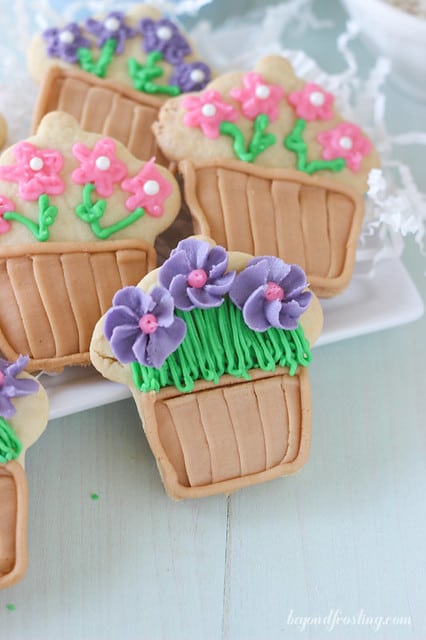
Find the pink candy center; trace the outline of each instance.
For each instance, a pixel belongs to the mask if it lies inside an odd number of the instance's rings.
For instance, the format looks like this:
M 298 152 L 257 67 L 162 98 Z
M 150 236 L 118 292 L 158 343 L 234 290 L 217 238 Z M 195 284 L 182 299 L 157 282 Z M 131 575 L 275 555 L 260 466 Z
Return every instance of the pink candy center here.
M 189 286 L 195 288 L 202 288 L 206 284 L 207 280 L 207 274 L 205 270 L 201 269 L 192 270 L 188 276 L 187 281 Z
M 0 389 L 3 385 L 5 377 L 3 372 L 0 371 Z
M 274 282 L 269 281 L 271 282 L 267 282 L 266 288 L 265 295 L 266 300 L 270 301 L 279 300 L 283 300 L 284 296 L 284 292 L 283 288 Z
M 140 319 L 138 324 L 141 330 L 144 334 L 149 334 L 153 333 L 157 330 L 158 326 L 158 322 L 156 317 L 152 314 L 144 314 Z

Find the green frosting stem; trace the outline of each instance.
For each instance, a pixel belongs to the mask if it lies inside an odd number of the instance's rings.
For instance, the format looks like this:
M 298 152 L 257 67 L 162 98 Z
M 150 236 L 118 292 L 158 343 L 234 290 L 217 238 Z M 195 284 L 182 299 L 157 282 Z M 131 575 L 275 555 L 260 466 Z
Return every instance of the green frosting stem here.
M 22 450 L 22 445 L 11 426 L 9 424 L 4 418 L 0 416 L 0 463 L 5 463 L 18 458 Z
M 334 172 L 340 172 L 346 165 L 344 158 L 336 158 L 332 160 L 325 160 L 319 159 L 308 162 L 307 159 L 308 148 L 306 143 L 303 138 L 303 133 L 306 127 L 306 119 L 298 118 L 292 130 L 284 140 L 284 147 L 297 154 L 297 169 L 308 174 L 323 170 L 328 170 Z
M 142 217 L 145 213 L 144 209 L 139 207 L 127 216 L 113 224 L 106 227 L 101 227 L 99 220 L 104 216 L 107 204 L 106 200 L 100 199 L 94 202 L 92 200 L 92 195 L 96 185 L 89 183 L 84 186 L 82 202 L 75 207 L 76 214 L 81 220 L 89 225 L 94 235 L 98 238 L 103 240 L 108 238 L 115 233 L 129 226 Z
M 77 50 L 77 54 L 80 66 L 86 72 L 96 75 L 97 77 L 104 78 L 108 68 L 113 58 L 117 43 L 116 39 L 112 38 L 107 40 L 100 50 L 100 54 L 97 61 L 94 60 L 91 50 L 85 47 L 82 47 Z
M 18 222 L 23 225 L 32 233 L 36 240 L 43 242 L 49 239 L 50 235 L 49 228 L 54 222 L 58 213 L 58 210 L 56 206 L 50 204 L 49 198 L 46 194 L 42 194 L 38 200 L 39 213 L 38 214 L 38 224 L 23 215 L 16 212 L 7 212 L 2 215 L 5 220 Z
M 267 371 L 274 371 L 276 366 L 288 367 L 290 375 L 295 375 L 298 365 L 307 366 L 311 359 L 310 348 L 300 325 L 294 330 L 282 330 L 271 328 L 264 332 L 255 332 L 246 326 L 241 312 L 227 296 L 221 306 L 204 310 L 196 309 L 186 312 L 176 310 L 176 315 L 184 320 L 187 326 L 187 333 L 182 343 L 166 360 L 160 369 L 149 368 L 136 362 L 130 364 L 135 387 L 142 392 L 157 391 L 164 386 L 174 386 L 181 392 L 192 392 L 196 380 L 203 379 L 217 383 L 224 372 L 239 378 L 250 379 L 249 371 L 255 367 Z
M 133 86 L 136 90 L 149 94 L 162 94 L 170 96 L 178 96 L 181 92 L 180 87 L 173 85 L 168 85 L 156 84 L 153 80 L 164 75 L 164 69 L 156 64 L 162 61 L 164 55 L 159 51 L 152 51 L 147 57 L 145 65 L 141 65 L 135 58 L 128 58 L 128 69 L 129 75 L 132 80 Z
M 235 124 L 224 120 L 219 127 L 220 133 L 230 136 L 233 140 L 233 149 L 237 158 L 242 161 L 252 163 L 262 153 L 276 142 L 276 135 L 269 133 L 264 133 L 269 124 L 269 117 L 265 114 L 260 114 L 255 118 L 253 129 L 253 135 L 246 148 L 244 136 L 239 127 Z

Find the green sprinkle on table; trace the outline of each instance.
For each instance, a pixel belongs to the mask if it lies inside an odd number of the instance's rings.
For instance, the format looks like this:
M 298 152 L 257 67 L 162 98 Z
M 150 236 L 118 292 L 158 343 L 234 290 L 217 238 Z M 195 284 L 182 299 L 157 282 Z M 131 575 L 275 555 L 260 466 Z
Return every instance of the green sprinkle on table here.
M 16 608 L 14 604 L 7 604 L 6 607 L 8 610 L 12 612 L 15 611 Z
M 95 501 L 99 500 L 99 495 L 95 493 L 92 493 L 91 495 L 91 499 Z

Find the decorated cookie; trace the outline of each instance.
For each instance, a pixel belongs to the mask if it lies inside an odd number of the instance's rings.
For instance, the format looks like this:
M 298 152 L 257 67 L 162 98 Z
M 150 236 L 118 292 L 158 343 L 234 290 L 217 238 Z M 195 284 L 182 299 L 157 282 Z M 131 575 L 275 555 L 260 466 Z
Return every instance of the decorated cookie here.
M 72 117 L 55 111 L 44 118 L 36 135 L 7 149 L 0 158 L 0 351 L 12 360 L 21 352 L 30 355 L 29 370 L 57 370 L 67 365 L 88 363 L 90 338 L 97 320 L 110 307 L 114 292 L 124 286 L 136 284 L 147 272 L 156 266 L 156 254 L 153 246 L 156 236 L 173 222 L 180 208 L 180 195 L 177 183 L 166 169 L 155 164 L 153 159 L 147 162 L 138 161 L 121 144 L 110 138 L 82 131 Z
M 364 209 L 363 197 L 370 169 L 379 165 L 379 158 L 372 144 L 358 126 L 342 120 L 334 105 L 334 96 L 313 82 L 306 82 L 295 76 L 289 61 L 277 56 L 270 56 L 261 60 L 254 71 L 230 73 L 216 79 L 200 92 L 171 99 L 161 108 L 158 121 L 153 127 L 159 145 L 170 160 L 180 161 L 179 169 L 183 176 L 185 198 L 193 216 L 195 231 L 210 236 L 231 250 L 245 251 L 257 255 L 270 253 L 303 266 L 313 291 L 328 298 L 341 291 L 350 281 Z
M 198 58 L 187 38 L 176 24 L 148 5 L 139 5 L 127 13 L 114 10 L 102 17 L 90 18 L 81 24 L 71 23 L 48 29 L 35 37 L 29 51 L 28 61 L 31 74 L 42 86 L 34 117 L 34 129 L 48 111 L 59 109 L 72 114 L 85 129 L 114 137 L 127 146 L 136 157 L 146 160 L 155 155 L 162 165 L 165 161 L 156 147 L 150 126 L 156 118 L 159 106 L 169 97 L 190 91 L 201 90 L 211 79 L 211 69 Z
M 28 494 L 27 481 L 24 469 L 24 457 L 26 449 L 39 437 L 46 427 L 48 416 L 48 402 L 46 393 L 39 383 L 31 376 L 22 372 L 28 361 L 28 357 L 21 356 L 13 363 L 0 358 L 0 589 L 10 586 L 22 578 L 27 567 L 27 528 Z
M 0 148 L 5 144 L 7 136 L 7 123 L 4 117 L 0 114 Z
M 94 365 L 105 377 L 128 385 L 134 396 L 150 446 L 156 459 L 167 493 L 175 499 L 225 493 L 297 471 L 306 461 L 310 444 L 311 422 L 310 388 L 307 367 L 311 359 L 311 346 L 320 333 L 322 322 L 321 306 L 307 287 L 306 276 L 300 267 L 269 256 L 254 257 L 230 251 L 203 237 L 193 237 L 181 241 L 161 268 L 147 275 L 137 287 L 125 287 L 115 295 L 112 307 L 96 325 L 91 345 L 91 358 Z

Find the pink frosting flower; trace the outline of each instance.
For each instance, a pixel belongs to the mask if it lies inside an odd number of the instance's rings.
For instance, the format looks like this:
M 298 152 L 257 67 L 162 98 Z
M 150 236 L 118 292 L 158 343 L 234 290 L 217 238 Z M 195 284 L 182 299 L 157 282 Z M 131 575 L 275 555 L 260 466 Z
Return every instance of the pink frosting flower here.
M 72 172 L 72 178 L 75 183 L 80 184 L 94 183 L 97 193 L 103 197 L 108 197 L 112 195 L 114 183 L 120 182 L 127 176 L 128 170 L 126 164 L 118 159 L 115 154 L 116 144 L 112 139 L 105 138 L 98 141 L 92 150 L 81 143 L 76 143 L 72 148 L 72 152 L 76 159 L 80 161 L 80 167 L 76 169 Z
M 64 159 L 60 152 L 52 149 L 40 149 L 28 142 L 21 142 L 16 144 L 13 150 L 17 162 L 15 165 L 3 166 L 0 167 L 0 179 L 7 181 L 15 182 L 19 184 L 19 194 L 23 200 L 32 201 L 36 200 L 41 194 L 56 195 L 63 193 L 65 186 L 58 174 L 62 168 Z
M 204 135 L 212 139 L 219 137 L 219 126 L 223 121 L 234 122 L 238 119 L 238 112 L 231 105 L 224 101 L 220 93 L 215 90 L 208 90 L 198 96 L 188 96 L 184 98 L 182 103 L 187 112 L 184 117 L 184 124 L 190 127 L 200 127 Z
M 163 214 L 163 209 L 164 201 L 169 197 L 173 190 L 171 183 L 165 179 L 154 164 L 155 158 L 147 162 L 135 177 L 124 180 L 121 185 L 124 190 L 134 194 L 126 200 L 126 207 L 129 211 L 133 211 L 139 207 L 143 207 L 148 214 L 153 217 L 161 217 Z
M 7 212 L 15 211 L 15 206 L 12 201 L 1 195 L 0 196 L 0 234 L 6 233 L 10 230 L 11 226 L 10 222 L 3 219 L 3 214 Z
M 244 75 L 242 88 L 234 88 L 230 91 L 230 95 L 241 104 L 242 111 L 246 117 L 253 120 L 260 114 L 266 114 L 273 123 L 278 117 L 279 113 L 278 104 L 284 95 L 284 90 L 281 86 L 267 83 L 260 74 L 254 72 L 250 72 Z
M 309 121 L 318 120 L 329 120 L 333 115 L 333 110 L 334 96 L 323 89 L 317 84 L 309 82 L 305 84 L 303 88 L 299 91 L 293 92 L 287 96 L 288 101 L 295 109 L 297 116 Z
M 346 160 L 346 165 L 353 171 L 358 173 L 362 159 L 366 155 L 371 151 L 371 143 L 362 133 L 360 128 L 353 124 L 344 122 L 330 130 L 324 131 L 318 134 L 317 139 L 323 147 L 322 158 L 326 160 L 331 160 L 335 158 L 342 157 Z

